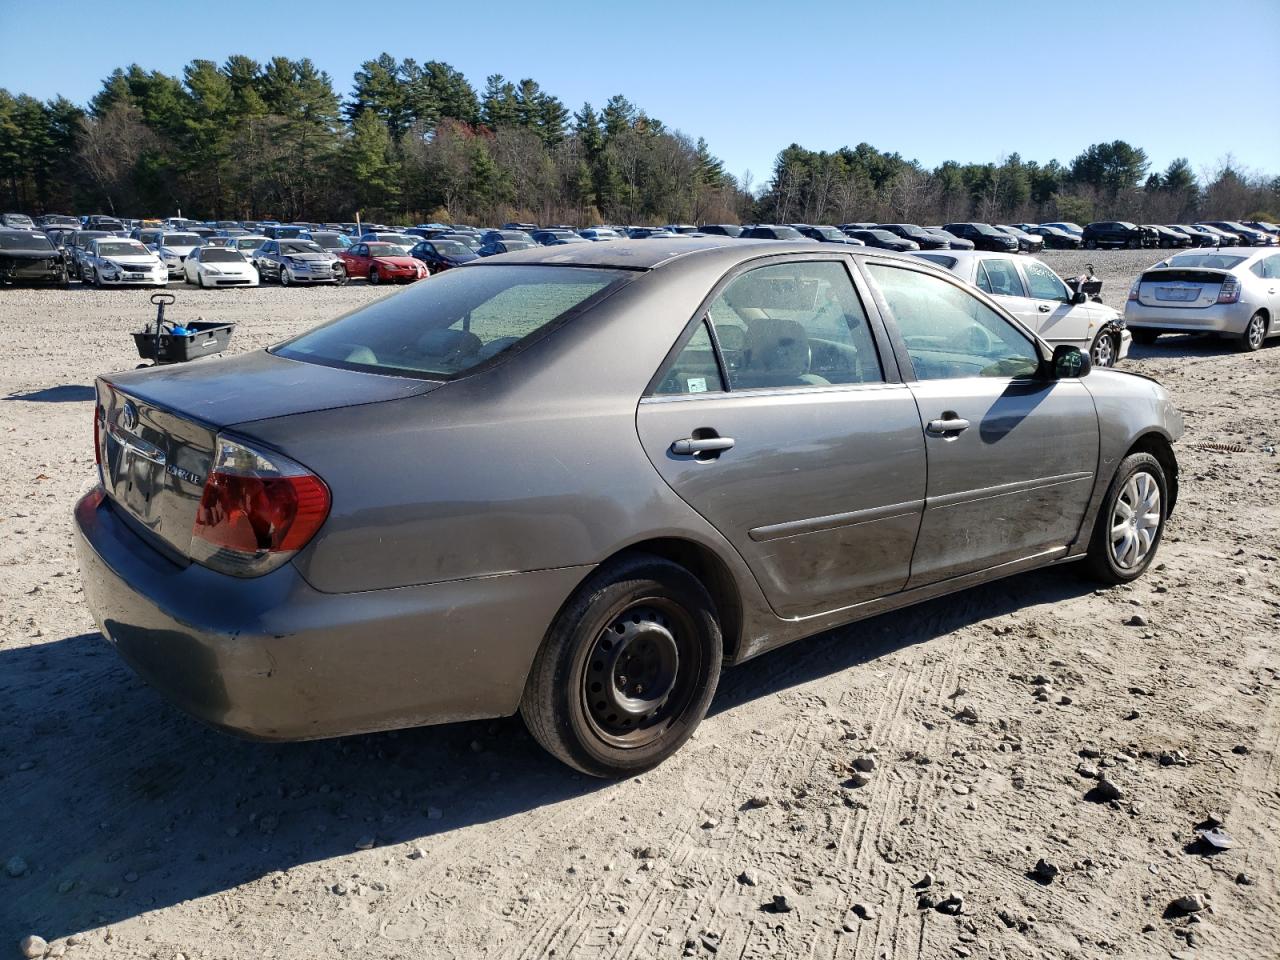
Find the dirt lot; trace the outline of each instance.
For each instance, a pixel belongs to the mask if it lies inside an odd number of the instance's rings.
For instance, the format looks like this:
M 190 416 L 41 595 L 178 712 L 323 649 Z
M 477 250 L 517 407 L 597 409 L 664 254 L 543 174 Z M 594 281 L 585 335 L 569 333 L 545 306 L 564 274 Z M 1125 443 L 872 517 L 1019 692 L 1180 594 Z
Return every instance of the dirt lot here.
M 18 956 L 18 939 L 36 933 L 70 957 L 228 958 L 495 957 L 1129 958 L 1170 956 L 1257 958 L 1280 956 L 1280 498 L 1280 346 L 1244 357 L 1209 341 L 1173 337 L 1142 349 L 1124 366 L 1165 382 L 1184 413 L 1183 492 L 1156 569 L 1130 588 L 1097 591 L 1065 569 L 1027 575 L 808 640 L 730 671 L 700 733 L 675 759 L 648 775 L 615 785 L 586 781 L 544 756 L 515 719 L 297 745 L 251 745 L 208 730 L 171 708 L 120 664 L 81 605 L 69 509 L 91 472 L 92 377 L 137 363 L 127 332 L 152 314 L 145 293 L 79 289 L 0 292 L 0 862 L 0 956 Z M 384 293 L 356 283 L 343 290 L 181 291 L 179 316 L 236 319 L 235 350 L 253 349 Z M 1116 307 L 1150 252 L 1045 255 L 1066 276 L 1093 259 Z M 1223 820 L 1235 846 L 1212 856 L 1194 842 L 1208 813 Z M 1101 802 L 1092 772 L 1113 778 L 1124 796 Z M 866 786 L 851 786 L 850 763 L 875 758 Z M 1189 918 L 1168 906 L 1193 894 L 1207 907 Z M 1061 871 L 1047 884 L 1031 874 L 1040 857 Z M 1204 443 L 1242 444 L 1243 452 L 1211 452 Z

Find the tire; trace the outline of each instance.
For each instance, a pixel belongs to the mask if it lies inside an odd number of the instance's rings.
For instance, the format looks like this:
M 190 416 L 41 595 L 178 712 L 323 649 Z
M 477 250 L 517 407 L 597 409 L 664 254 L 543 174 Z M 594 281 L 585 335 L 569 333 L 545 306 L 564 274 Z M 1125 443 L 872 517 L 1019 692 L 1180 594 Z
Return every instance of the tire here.
M 292 282 L 287 268 L 281 267 L 279 274 L 279 281 L 282 286 L 287 287 L 291 286 Z
M 103 289 L 105 285 L 97 268 L 95 266 L 91 280 L 92 285 L 97 289 Z
M 1097 248 L 1097 243 L 1094 239 L 1085 240 L 1083 245 L 1085 249 L 1093 250 Z
M 1257 311 L 1252 315 L 1243 332 L 1235 339 L 1234 344 L 1237 350 L 1241 352 L 1254 352 L 1260 349 L 1264 345 L 1268 331 L 1268 323 L 1265 314 L 1261 311 Z
M 368 274 L 368 280 L 370 284 L 376 285 L 381 282 L 378 271 L 376 267 L 371 267 Z
M 1130 328 L 1130 330 L 1134 343 L 1142 345 L 1150 345 L 1155 343 L 1160 334 L 1159 331 L 1141 328 Z
M 1113 585 L 1131 582 L 1143 574 L 1156 556 L 1167 517 L 1168 487 L 1166 475 L 1160 462 L 1150 453 L 1132 453 L 1122 461 L 1100 507 L 1085 561 L 1089 576 L 1103 584 Z M 1133 523 L 1126 520 L 1122 502 L 1133 516 Z
M 519 709 L 532 735 L 552 755 L 585 774 L 607 779 L 636 775 L 661 763 L 684 745 L 706 713 L 717 686 L 723 652 L 722 634 L 712 599 L 698 579 L 681 566 L 655 556 L 640 554 L 602 567 L 577 590 L 557 616 L 534 660 Z
M 1116 338 L 1112 333 L 1104 331 L 1099 333 L 1092 343 L 1089 352 L 1091 361 L 1094 366 L 1107 368 L 1114 367 L 1119 349 L 1119 344 Z
M 202 289 L 206 286 L 203 280 L 203 275 L 197 272 L 197 280 L 196 285 Z

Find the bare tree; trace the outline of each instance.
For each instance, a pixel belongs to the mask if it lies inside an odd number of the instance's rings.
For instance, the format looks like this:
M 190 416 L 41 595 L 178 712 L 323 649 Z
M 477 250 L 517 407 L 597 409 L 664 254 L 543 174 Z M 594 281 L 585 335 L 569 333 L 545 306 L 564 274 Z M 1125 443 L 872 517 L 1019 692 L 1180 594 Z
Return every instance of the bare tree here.
M 126 101 L 117 101 L 99 116 L 86 116 L 80 120 L 83 132 L 78 158 L 88 178 L 103 197 L 111 213 L 116 213 L 118 201 L 123 208 L 132 198 L 131 175 L 144 150 L 156 143 L 155 135 L 144 125 L 139 109 Z

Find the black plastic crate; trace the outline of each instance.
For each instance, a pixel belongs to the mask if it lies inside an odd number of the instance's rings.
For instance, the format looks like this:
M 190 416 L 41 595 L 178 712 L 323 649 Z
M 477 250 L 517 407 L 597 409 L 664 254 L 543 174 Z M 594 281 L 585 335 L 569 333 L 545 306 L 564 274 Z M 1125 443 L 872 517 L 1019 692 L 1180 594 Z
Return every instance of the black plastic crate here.
M 133 333 L 139 356 L 160 363 L 184 362 L 220 353 L 227 347 L 235 324 L 196 320 L 183 325 L 188 333 L 176 336 L 169 327 L 157 338 L 152 330 Z

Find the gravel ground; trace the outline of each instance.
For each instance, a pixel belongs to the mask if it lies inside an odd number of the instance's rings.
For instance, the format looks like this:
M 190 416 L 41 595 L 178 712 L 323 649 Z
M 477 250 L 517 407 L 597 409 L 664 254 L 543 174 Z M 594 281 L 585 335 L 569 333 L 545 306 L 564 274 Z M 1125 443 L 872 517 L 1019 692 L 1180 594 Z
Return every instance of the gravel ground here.
M 1280 561 L 1280 462 L 1276 458 L 1280 348 L 1244 357 L 1207 340 L 1167 337 L 1123 365 L 1167 384 L 1184 413 L 1183 492 L 1156 568 L 1132 587 L 1097 591 L 1065 569 L 1025 575 L 811 639 L 727 672 L 709 718 L 680 755 L 650 774 L 614 785 L 584 780 L 542 755 L 516 718 L 299 745 L 250 745 L 204 728 L 170 707 L 126 670 L 99 637 L 80 599 L 69 508 L 91 472 L 92 377 L 137 363 L 127 333 L 153 314 L 143 291 L 64 291 L 0 291 L 0 863 L 0 956 L 20 956 L 19 939 L 39 934 L 55 956 L 152 958 L 539 957 L 1087 958 L 1169 956 L 1255 958 L 1280 954 Z M 233 350 L 255 349 L 384 293 L 357 283 L 341 290 L 183 291 L 173 316 L 238 320 Z M 1065 276 L 1096 263 L 1108 303 L 1120 307 L 1133 275 L 1157 257 L 1140 251 L 1043 256 Z M 1211 815 L 1234 841 L 1215 855 L 1195 834 Z M 1213 452 L 1205 443 L 1242 444 L 1243 453 Z

